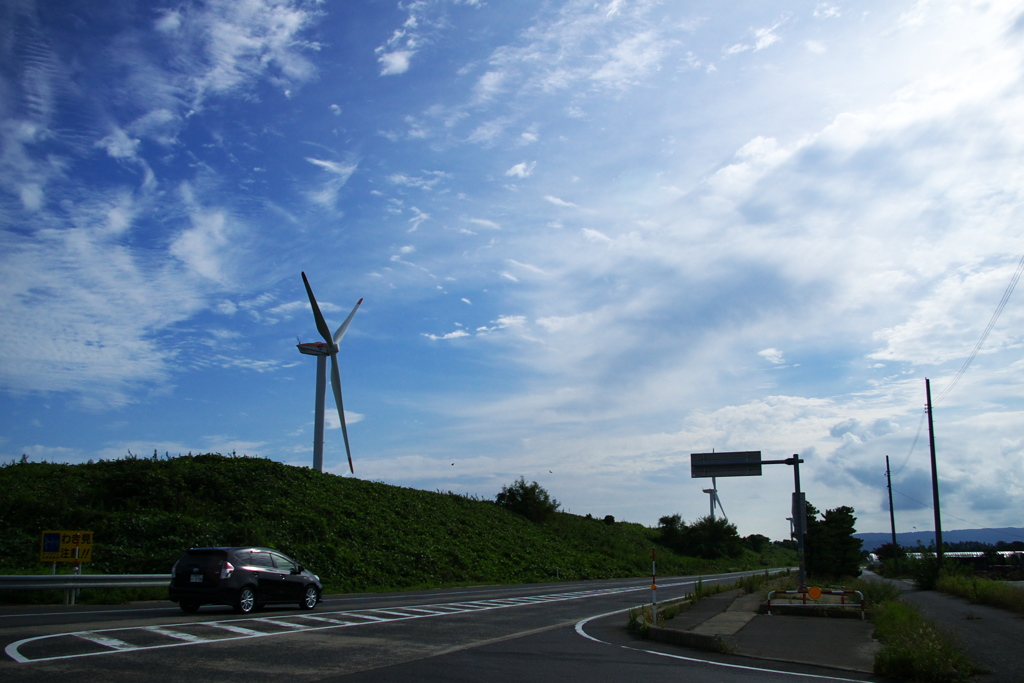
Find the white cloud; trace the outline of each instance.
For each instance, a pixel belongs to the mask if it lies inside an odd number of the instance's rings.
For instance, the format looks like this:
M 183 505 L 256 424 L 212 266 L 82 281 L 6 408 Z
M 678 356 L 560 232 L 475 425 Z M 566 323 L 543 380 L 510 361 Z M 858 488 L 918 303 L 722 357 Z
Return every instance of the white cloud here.
M 462 338 L 470 336 L 468 332 L 462 329 L 459 329 L 443 335 L 437 335 L 425 333 L 421 335 L 433 340 L 437 341 L 440 340 L 449 340 Z
M 395 185 L 420 189 L 428 191 L 432 190 L 442 181 L 450 177 L 448 173 L 441 171 L 422 171 L 422 175 L 418 176 L 412 176 L 402 173 L 396 173 L 388 176 L 388 180 Z
M 516 164 L 504 172 L 506 176 L 522 178 L 528 177 L 532 174 L 537 162 L 524 162 L 526 161 Z
M 774 365 L 780 365 L 785 363 L 783 352 L 774 348 L 767 348 L 758 352 L 758 355 L 765 359 L 768 362 Z
M 599 231 L 589 228 L 584 228 L 580 231 L 588 241 L 607 245 L 611 244 L 613 240 Z
M 307 193 L 310 199 L 316 203 L 329 208 L 334 208 L 341 190 L 358 168 L 358 161 L 352 160 L 344 163 L 331 161 L 310 157 L 306 157 L 307 161 L 328 173 L 328 179 L 323 182 L 318 190 Z
M 411 57 L 415 54 L 413 51 L 402 50 L 388 53 L 384 53 L 377 59 L 381 65 L 381 76 L 404 74 L 409 70 Z
M 560 198 L 552 195 L 547 195 L 543 198 L 548 202 L 557 206 L 570 208 L 577 207 L 577 204 Z
M 477 226 L 491 230 L 500 230 L 501 226 L 496 222 L 491 220 L 478 218 L 471 218 L 467 221 Z

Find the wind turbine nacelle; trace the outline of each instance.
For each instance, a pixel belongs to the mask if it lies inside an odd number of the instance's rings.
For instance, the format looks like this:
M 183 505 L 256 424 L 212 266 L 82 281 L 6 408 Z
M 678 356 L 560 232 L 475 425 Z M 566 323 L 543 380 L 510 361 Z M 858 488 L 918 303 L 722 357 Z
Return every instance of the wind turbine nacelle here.
M 301 343 L 297 345 L 298 350 L 303 354 L 318 356 L 328 356 L 332 354 L 332 349 L 324 342 L 312 342 L 308 343 Z

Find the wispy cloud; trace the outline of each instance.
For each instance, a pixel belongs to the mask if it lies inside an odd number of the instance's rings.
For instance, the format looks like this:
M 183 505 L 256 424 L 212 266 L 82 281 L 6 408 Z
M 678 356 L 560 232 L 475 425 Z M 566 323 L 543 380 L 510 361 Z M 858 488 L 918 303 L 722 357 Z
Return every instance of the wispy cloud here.
M 315 202 L 329 208 L 334 208 L 340 191 L 345 185 L 358 168 L 358 161 L 353 159 L 347 162 L 337 162 L 308 157 L 306 160 L 327 172 L 328 178 L 321 186 L 319 190 L 309 193 L 309 197 Z
M 517 164 L 505 171 L 506 176 L 521 178 L 529 177 L 533 172 L 536 166 L 537 161 L 529 162 L 524 161 Z

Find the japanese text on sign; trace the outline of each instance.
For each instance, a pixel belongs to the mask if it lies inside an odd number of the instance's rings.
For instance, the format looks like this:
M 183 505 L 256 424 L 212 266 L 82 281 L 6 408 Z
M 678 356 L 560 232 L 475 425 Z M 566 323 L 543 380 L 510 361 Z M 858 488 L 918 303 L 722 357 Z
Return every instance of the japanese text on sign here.
M 92 551 L 93 533 L 89 531 L 44 531 L 42 535 L 40 557 L 41 562 L 89 562 L 92 558 Z

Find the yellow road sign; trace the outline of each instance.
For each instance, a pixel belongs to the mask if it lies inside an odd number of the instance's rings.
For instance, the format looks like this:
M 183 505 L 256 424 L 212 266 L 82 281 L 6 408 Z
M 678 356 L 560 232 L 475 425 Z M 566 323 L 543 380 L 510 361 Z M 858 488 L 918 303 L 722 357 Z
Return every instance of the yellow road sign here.
M 71 531 L 67 530 L 55 531 L 51 530 L 42 532 L 40 556 L 41 562 L 89 562 L 92 558 L 92 551 L 93 533 L 89 531 Z

